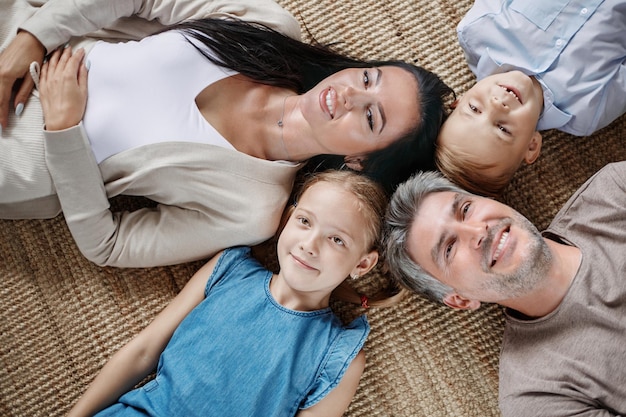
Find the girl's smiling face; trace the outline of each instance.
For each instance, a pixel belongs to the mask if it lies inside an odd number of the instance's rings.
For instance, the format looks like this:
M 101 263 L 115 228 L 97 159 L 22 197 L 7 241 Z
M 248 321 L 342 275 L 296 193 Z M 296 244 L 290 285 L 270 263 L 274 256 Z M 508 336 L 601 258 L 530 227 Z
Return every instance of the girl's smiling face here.
M 375 266 L 378 256 L 376 251 L 368 251 L 371 243 L 366 231 L 364 214 L 360 210 L 360 203 L 355 196 L 338 185 L 326 182 L 318 182 L 305 191 L 287 222 L 278 240 L 277 253 L 281 269 L 279 275 L 273 281 L 278 282 L 281 290 L 279 294 L 272 293 L 279 303 L 283 304 L 285 299 L 310 299 L 323 300 L 321 307 L 326 307 L 331 293 L 345 278 L 355 271 L 361 276 Z

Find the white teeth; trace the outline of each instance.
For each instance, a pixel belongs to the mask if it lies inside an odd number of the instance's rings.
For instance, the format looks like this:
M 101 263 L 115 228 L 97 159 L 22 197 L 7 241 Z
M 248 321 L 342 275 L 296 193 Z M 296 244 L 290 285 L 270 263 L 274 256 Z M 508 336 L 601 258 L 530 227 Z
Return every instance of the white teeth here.
M 504 232 L 502 235 L 495 252 L 494 255 L 493 262 L 492 260 L 492 265 L 496 263 L 494 262 L 497 261 L 500 255 L 504 245 L 505 244 L 509 234 L 509 232 Z
M 517 101 L 521 103 L 520 99 L 519 98 L 515 93 L 515 92 L 510 89 L 506 88 L 507 87 L 502 87 L 508 94 L 513 96 Z
M 333 104 L 330 92 L 330 90 L 329 90 L 326 96 L 326 104 L 329 110 L 331 117 L 335 116 L 334 115 L 334 111 Z
M 507 93 L 511 95 L 518 101 L 519 101 L 519 97 L 511 90 L 507 90 Z

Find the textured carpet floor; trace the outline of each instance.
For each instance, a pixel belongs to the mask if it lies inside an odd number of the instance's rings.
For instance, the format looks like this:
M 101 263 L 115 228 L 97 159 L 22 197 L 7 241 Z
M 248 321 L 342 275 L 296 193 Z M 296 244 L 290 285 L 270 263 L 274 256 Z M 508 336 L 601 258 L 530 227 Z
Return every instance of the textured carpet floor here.
M 0 416 L 62 416 L 81 394 L 110 355 L 147 324 L 181 288 L 202 262 L 161 268 L 129 269 L 100 268 L 88 262 L 80 255 L 61 216 L 45 221 L 0 221 Z M 376 417 L 407 416 L 497 416 L 498 357 L 503 321 L 500 307 L 485 306 L 473 313 L 458 313 L 418 297 L 410 297 L 395 307 L 367 312 L 373 329 L 366 345 L 368 363 L 356 396 L 346 415 Z M 438 73 L 459 94 L 475 82 L 456 43 L 455 26 L 472 3 L 466 0 L 380 0 L 278 0 L 297 17 L 312 37 L 323 43 L 332 42 L 355 56 L 380 59 L 397 58 L 415 62 Z M 535 164 L 520 171 L 502 199 L 528 216 L 539 228 L 545 227 L 570 194 L 588 177 L 607 162 L 626 159 L 626 117 L 622 118 L 591 137 L 579 138 L 556 132 L 545 133 L 542 156 Z M 387 278 L 379 269 L 361 284 L 363 291 L 384 285 Z M 359 313 L 357 309 L 334 303 L 339 314 L 346 318 Z M 131 206 L 137 202 L 121 198 L 114 201 L 116 205 Z

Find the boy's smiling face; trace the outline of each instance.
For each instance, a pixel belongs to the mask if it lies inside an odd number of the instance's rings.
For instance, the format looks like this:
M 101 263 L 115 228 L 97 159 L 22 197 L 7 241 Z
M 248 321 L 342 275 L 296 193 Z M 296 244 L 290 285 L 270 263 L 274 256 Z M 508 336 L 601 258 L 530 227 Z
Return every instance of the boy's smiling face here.
M 458 100 L 454 110 L 444 124 L 438 138 L 438 146 L 445 147 L 454 154 L 464 155 L 485 168 L 484 174 L 491 177 L 499 177 L 506 173 L 512 174 L 523 162 L 532 163 L 539 155 L 541 144 L 541 135 L 535 128 L 543 107 L 543 92 L 537 80 L 518 71 L 510 71 L 505 73 L 492 75 L 479 81 Z

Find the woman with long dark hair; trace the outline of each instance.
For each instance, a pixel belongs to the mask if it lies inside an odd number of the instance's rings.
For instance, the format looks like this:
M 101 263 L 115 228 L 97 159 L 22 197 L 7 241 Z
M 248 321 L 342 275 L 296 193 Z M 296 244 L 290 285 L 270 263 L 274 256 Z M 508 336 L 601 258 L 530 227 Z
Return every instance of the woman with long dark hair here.
M 32 119 L 12 116 L 3 127 L 0 156 L 0 218 L 43 218 L 57 215 L 61 210 L 82 253 L 96 264 L 129 267 L 164 265 L 204 258 L 227 246 L 257 244 L 273 235 L 297 173 L 305 161 L 320 155 L 339 155 L 348 167 L 360 170 L 391 188 L 416 170 L 432 167 L 435 135 L 444 117 L 443 101 L 451 91 L 434 73 L 400 62 L 368 62 L 352 59 L 323 46 L 303 43 L 262 24 L 231 18 L 190 20 L 138 41 L 119 43 L 98 42 L 87 54 L 83 49 L 61 48 L 53 52 L 37 74 L 37 65 L 31 66 L 34 79 L 39 81 L 41 108 L 30 100 L 19 112 L 38 111 L 40 119 L 36 133 L 18 127 Z M 122 194 L 148 197 L 158 205 L 129 212 L 112 212 L 107 198 Z M 19 32 L 17 37 L 38 43 L 32 32 Z M 0 59 L 5 59 L 11 43 Z M 25 162 L 20 153 L 29 155 Z

